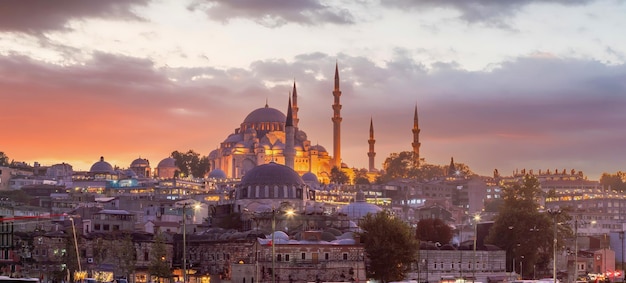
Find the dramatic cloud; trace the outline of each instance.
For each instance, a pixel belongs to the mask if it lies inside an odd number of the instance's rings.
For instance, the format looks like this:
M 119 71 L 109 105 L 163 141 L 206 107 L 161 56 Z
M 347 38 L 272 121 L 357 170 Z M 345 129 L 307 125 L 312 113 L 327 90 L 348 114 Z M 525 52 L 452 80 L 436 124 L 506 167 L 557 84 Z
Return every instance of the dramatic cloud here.
M 67 29 L 67 23 L 72 20 L 77 20 L 85 18 L 110 18 L 133 19 L 139 19 L 132 11 L 132 7 L 139 5 L 145 5 L 149 0 L 110 0 L 105 1 L 65 0 L 57 0 L 53 1 L 45 0 L 33 0 L 29 1 L 13 0 L 3 0 L 1 5 L 0 14 L 0 32 L 18 32 L 34 34 L 40 34 L 47 31 Z
M 304 0 L 300 1 L 284 0 L 271 0 L 267 1 L 245 0 L 197 0 L 189 7 L 192 9 L 200 9 L 205 11 L 211 19 L 222 21 L 227 21 L 233 18 L 249 18 L 262 25 L 269 27 L 274 27 L 281 26 L 287 23 L 296 23 L 306 25 L 317 25 L 329 23 L 336 24 L 354 24 L 353 16 L 347 9 L 340 7 L 327 5 L 318 0 Z
M 460 11 L 462 20 L 472 23 L 485 23 L 489 25 L 506 26 L 505 18 L 514 15 L 524 7 L 535 4 L 548 4 L 573 5 L 584 5 L 595 0 L 498 0 L 494 1 L 474 0 L 387 0 L 380 3 L 385 6 L 405 10 L 417 10 L 437 8 L 450 8 Z
M 300 54 L 291 60 L 258 60 L 246 68 L 158 68 L 149 60 L 97 52 L 89 62 L 62 67 L 21 56 L 0 56 L 0 105 L 12 105 L 4 108 L 0 121 L 11 135 L 3 140 L 3 150 L 12 156 L 34 160 L 69 160 L 77 158 L 93 163 L 101 155 L 122 168 L 139 155 L 155 160 L 166 157 L 171 151 L 193 149 L 205 155 L 236 129 L 248 113 L 269 101 L 270 106 L 285 112 L 288 95 L 294 78 L 297 82 L 300 125 L 312 141 L 330 148 L 332 144 L 332 91 L 335 62 L 339 64 L 341 84 L 343 160 L 351 166 L 366 167 L 369 120 L 373 117 L 378 165 L 391 153 L 410 150 L 413 108 L 418 105 L 421 132 L 422 154 L 429 163 L 446 164 L 453 155 L 456 161 L 466 163 L 477 172 L 488 175 L 495 167 L 505 174 L 517 168 L 549 169 L 543 166 L 581 170 L 596 177 L 602 172 L 615 172 L 619 157 L 626 155 L 623 124 L 626 119 L 626 65 L 607 65 L 594 61 L 536 57 L 525 57 L 503 63 L 489 71 L 466 71 L 455 68 L 455 63 L 435 64 L 435 68 L 428 69 L 400 50 L 393 59 L 379 66 L 367 58 L 342 55 L 337 57 L 319 53 Z

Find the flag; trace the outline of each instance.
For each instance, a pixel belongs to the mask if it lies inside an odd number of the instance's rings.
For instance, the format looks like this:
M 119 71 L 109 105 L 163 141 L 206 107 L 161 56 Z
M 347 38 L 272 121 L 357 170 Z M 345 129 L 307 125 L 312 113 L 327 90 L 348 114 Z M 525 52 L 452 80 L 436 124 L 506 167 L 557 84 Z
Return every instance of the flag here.
M 272 240 L 269 240 L 268 245 L 268 246 L 272 246 L 273 244 Z

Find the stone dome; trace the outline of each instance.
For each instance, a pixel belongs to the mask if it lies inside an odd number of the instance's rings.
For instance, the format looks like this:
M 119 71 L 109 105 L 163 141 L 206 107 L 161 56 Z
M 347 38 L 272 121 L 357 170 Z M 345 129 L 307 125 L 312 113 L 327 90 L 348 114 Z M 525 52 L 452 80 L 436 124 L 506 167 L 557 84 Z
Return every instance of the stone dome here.
M 218 168 L 213 170 L 208 174 L 208 178 L 223 179 L 227 178 L 226 173 L 222 170 Z
M 176 161 L 174 158 L 170 157 L 161 160 L 157 166 L 157 168 L 175 168 L 177 167 L 175 163 Z
M 358 191 L 356 197 L 356 201 L 353 203 L 344 206 L 339 209 L 338 212 L 347 215 L 350 220 L 357 220 L 365 217 L 368 213 L 375 214 L 383 210 L 377 205 L 367 203 L 365 200 L 364 194 L 362 191 Z
M 310 147 L 310 150 L 317 150 L 319 152 L 327 152 L 327 151 L 323 146 L 319 145 L 314 145 Z
M 310 172 L 306 172 L 306 173 L 302 175 L 302 177 L 303 181 L 308 182 L 314 183 L 315 184 L 319 184 L 319 181 L 317 177 L 314 173 Z
M 286 166 L 273 162 L 257 166 L 246 173 L 243 177 L 240 184 L 241 187 L 253 186 L 278 185 L 295 185 L 299 186 L 305 184 L 301 177 L 292 169 Z
M 149 161 L 146 159 L 140 158 L 138 158 L 131 162 L 130 167 L 149 167 Z
M 272 108 L 265 104 L 265 107 L 257 109 L 253 111 L 244 119 L 243 123 L 254 123 L 254 124 L 262 122 L 275 122 L 286 123 L 286 116 L 280 111 L 276 109 Z
M 92 173 L 114 173 L 113 167 L 108 163 L 109 162 L 104 161 L 104 157 L 101 156 L 100 159 L 101 160 L 97 162 L 92 165 L 89 171 Z

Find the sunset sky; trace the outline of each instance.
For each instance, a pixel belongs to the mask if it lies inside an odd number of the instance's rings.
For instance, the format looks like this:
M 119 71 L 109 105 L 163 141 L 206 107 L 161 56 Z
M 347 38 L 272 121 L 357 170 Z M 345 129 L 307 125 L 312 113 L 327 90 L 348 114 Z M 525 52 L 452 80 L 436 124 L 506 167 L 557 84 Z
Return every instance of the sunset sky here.
M 13 160 L 50 165 L 66 161 L 77 170 L 86 170 L 102 156 L 111 164 L 127 168 L 136 157 L 148 158 L 153 167 L 173 151 L 193 150 L 205 156 L 239 126 L 249 112 L 266 104 L 285 112 L 292 81 L 297 82 L 300 125 L 313 143 L 325 146 L 332 156 L 332 92 L 335 63 L 339 66 L 342 93 L 342 160 L 351 167 L 366 168 L 370 117 L 374 122 L 378 169 L 390 153 L 411 150 L 414 106 L 419 107 L 421 154 L 429 164 L 448 164 L 451 157 L 482 175 L 491 175 L 494 169 L 507 176 L 517 169 L 582 170 L 588 178 L 597 180 L 603 172 L 626 171 L 626 2 L 622 0 L 389 0 L 383 1 L 259 0 L 92 0 L 5 0 L 0 2 L 0 148 Z

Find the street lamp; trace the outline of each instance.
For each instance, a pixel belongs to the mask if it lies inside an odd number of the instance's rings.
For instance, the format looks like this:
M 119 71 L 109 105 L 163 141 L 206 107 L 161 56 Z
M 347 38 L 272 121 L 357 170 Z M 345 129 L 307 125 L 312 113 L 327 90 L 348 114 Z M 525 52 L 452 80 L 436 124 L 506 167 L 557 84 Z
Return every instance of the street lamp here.
M 276 215 L 277 211 L 274 209 L 272 209 L 272 236 L 271 240 L 272 246 L 272 283 L 275 283 L 276 278 L 275 259 L 276 259 L 275 252 L 275 243 L 276 223 Z M 292 216 L 296 213 L 292 210 L 288 210 L 284 213 L 289 216 Z
M 553 246 L 553 277 L 554 283 L 557 283 L 557 277 L 556 273 L 557 273 L 556 269 L 557 261 L 557 221 L 557 217 L 562 211 L 559 209 L 549 209 L 548 208 L 547 213 L 553 217 L 554 221 L 554 225 Z
M 474 218 L 474 234 L 473 253 L 473 257 L 472 270 L 473 276 L 475 279 L 476 263 L 476 254 L 477 236 L 477 229 L 478 221 L 480 221 L 480 214 L 475 214 L 473 218 Z
M 81 281 L 85 279 L 86 277 L 86 272 L 82 271 L 82 267 L 81 264 L 77 238 L 74 219 L 72 216 L 69 216 L 72 226 L 73 236 L 76 255 L 78 267 L 78 272 L 77 270 L 74 274 L 74 280 L 77 281 Z M 68 277 L 69 275 L 69 268 L 68 270 Z
M 182 215 L 183 237 L 183 283 L 187 283 L 187 267 L 186 246 L 186 210 L 187 206 L 192 205 L 193 205 L 194 209 L 198 209 L 200 205 L 194 201 L 192 200 L 186 200 L 182 202 L 178 204 L 178 205 L 182 207 Z

